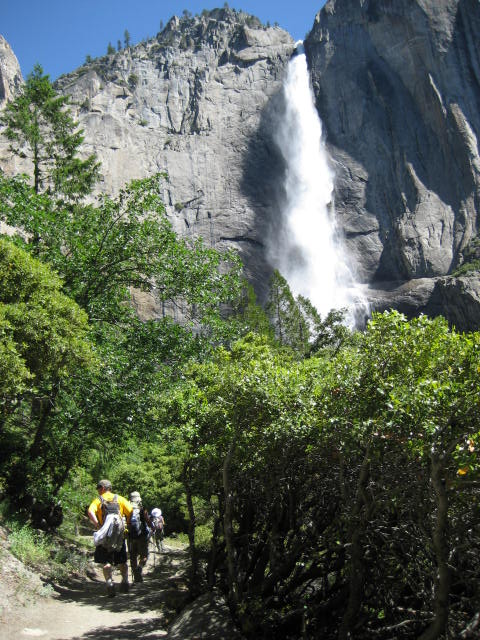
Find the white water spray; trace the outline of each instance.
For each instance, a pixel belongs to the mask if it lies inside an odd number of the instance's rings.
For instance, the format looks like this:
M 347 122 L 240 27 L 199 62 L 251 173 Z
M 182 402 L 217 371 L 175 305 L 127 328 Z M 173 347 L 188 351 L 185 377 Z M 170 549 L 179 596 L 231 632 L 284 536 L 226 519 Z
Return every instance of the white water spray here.
M 333 174 L 328 163 L 328 156 L 322 138 L 322 128 L 315 106 L 305 54 L 302 47 L 297 45 L 297 55 L 290 61 L 284 87 L 285 113 L 276 134 L 276 141 L 286 163 L 285 203 L 281 213 L 281 221 L 276 230 L 274 242 L 269 248 L 269 255 L 272 263 L 287 280 L 294 295 L 307 296 L 323 317 L 332 309 L 347 308 L 347 323 L 353 326 L 355 322 L 355 310 L 365 306 L 359 287 L 355 283 L 351 270 L 335 229 L 333 201 Z

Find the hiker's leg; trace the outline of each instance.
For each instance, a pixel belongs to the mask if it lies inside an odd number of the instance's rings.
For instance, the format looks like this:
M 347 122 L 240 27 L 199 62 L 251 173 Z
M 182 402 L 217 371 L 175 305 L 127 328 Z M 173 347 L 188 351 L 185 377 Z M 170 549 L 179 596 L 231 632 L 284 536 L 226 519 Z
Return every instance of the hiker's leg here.
M 133 574 L 135 583 L 136 582 L 143 582 L 142 571 L 143 567 L 140 563 L 135 569 Z
M 115 586 L 113 580 L 112 574 L 113 568 L 111 564 L 107 564 L 103 566 L 103 572 L 105 579 L 107 587 L 107 593 L 109 597 L 115 597 Z
M 136 553 L 135 560 L 135 568 L 133 572 L 133 579 L 137 582 L 143 582 L 142 572 L 144 567 L 147 563 L 148 551 L 148 539 L 146 536 L 134 541 L 136 545 L 135 549 Z
M 132 546 L 130 554 L 130 565 L 133 573 L 136 569 L 138 564 L 138 557 L 137 550 L 132 547 L 134 546 Z
M 125 542 L 120 550 L 114 552 L 113 557 L 113 561 L 115 566 L 119 569 L 122 579 L 120 586 L 120 592 L 124 593 L 128 592 L 129 588 L 128 577 L 128 573 L 127 554 Z
M 105 564 L 103 567 L 103 572 L 105 579 L 106 582 L 112 581 L 112 571 L 113 569 L 111 564 Z
M 139 564 L 140 570 L 146 565 L 149 553 L 148 548 L 148 537 L 145 536 L 139 539 L 138 544 L 138 550 L 137 548 L 139 559 Z
M 141 553 L 139 546 L 139 540 L 135 539 L 130 542 L 130 564 L 134 582 L 141 582 L 141 571 L 138 560 Z
M 142 576 L 142 570 L 141 561 L 141 559 L 139 564 L 138 562 L 138 556 L 136 552 L 135 556 L 131 556 L 131 566 L 134 582 L 141 582 L 143 581 Z
M 134 578 L 135 582 L 143 582 L 142 572 L 147 562 L 148 556 L 148 537 L 140 538 L 137 542 L 138 564 L 134 573 Z
M 126 593 L 129 591 L 128 572 L 128 567 L 127 563 L 123 564 L 119 564 L 118 566 L 122 579 L 121 583 L 119 588 L 121 593 Z

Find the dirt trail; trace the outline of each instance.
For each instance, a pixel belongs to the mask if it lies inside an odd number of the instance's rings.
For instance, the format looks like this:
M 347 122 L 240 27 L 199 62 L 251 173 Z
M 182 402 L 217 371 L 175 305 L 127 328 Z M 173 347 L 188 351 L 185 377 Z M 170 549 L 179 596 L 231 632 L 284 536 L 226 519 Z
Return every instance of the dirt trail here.
M 20 607 L 17 600 L 16 606 L 5 608 L 4 602 L 0 625 L 0 637 L 4 640 L 19 640 L 31 638 L 40 638 L 47 640 L 117 640 L 143 639 L 156 640 L 167 636 L 166 626 L 175 613 L 175 607 L 186 597 L 185 572 L 189 558 L 185 551 L 166 546 L 163 553 L 151 552 L 145 572 L 144 582 L 132 585 L 128 594 L 117 594 L 115 598 L 107 598 L 103 577 L 100 571 L 90 578 L 71 580 L 67 586 L 54 585 L 49 595 L 39 595 L 38 589 Z M 116 571 L 115 582 L 120 582 L 120 576 Z

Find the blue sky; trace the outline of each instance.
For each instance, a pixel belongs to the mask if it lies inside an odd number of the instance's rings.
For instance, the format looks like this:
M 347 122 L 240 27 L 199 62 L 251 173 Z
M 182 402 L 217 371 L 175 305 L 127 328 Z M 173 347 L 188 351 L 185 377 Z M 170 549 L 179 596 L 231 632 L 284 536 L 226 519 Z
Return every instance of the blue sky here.
M 124 33 L 127 28 L 133 45 L 145 38 L 154 36 L 159 31 L 160 21 L 166 22 L 174 15 L 181 16 L 185 9 L 194 14 L 224 5 L 224 1 L 192 0 L 40 0 L 0 0 L 0 31 L 12 48 L 20 64 L 24 78 L 36 63 L 40 63 L 53 80 L 62 74 L 73 70 L 84 63 L 87 54 L 93 57 L 105 55 L 109 41 L 116 48 L 118 39 L 123 43 Z M 230 0 L 229 6 L 256 15 L 265 25 L 268 21 L 272 25 L 276 22 L 297 40 L 302 39 L 312 27 L 316 13 L 325 5 L 325 0 Z

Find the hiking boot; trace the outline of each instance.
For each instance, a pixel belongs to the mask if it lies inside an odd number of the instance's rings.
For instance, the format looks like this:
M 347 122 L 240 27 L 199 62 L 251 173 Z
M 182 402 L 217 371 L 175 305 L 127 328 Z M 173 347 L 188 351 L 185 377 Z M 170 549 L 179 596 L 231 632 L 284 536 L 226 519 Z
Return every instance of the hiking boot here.
M 115 588 L 115 586 L 112 581 L 112 583 L 107 583 L 107 593 L 108 597 L 115 597 L 116 593 Z
M 128 593 L 129 591 L 129 583 L 127 582 L 121 582 L 120 586 L 119 587 L 119 591 L 122 593 Z

